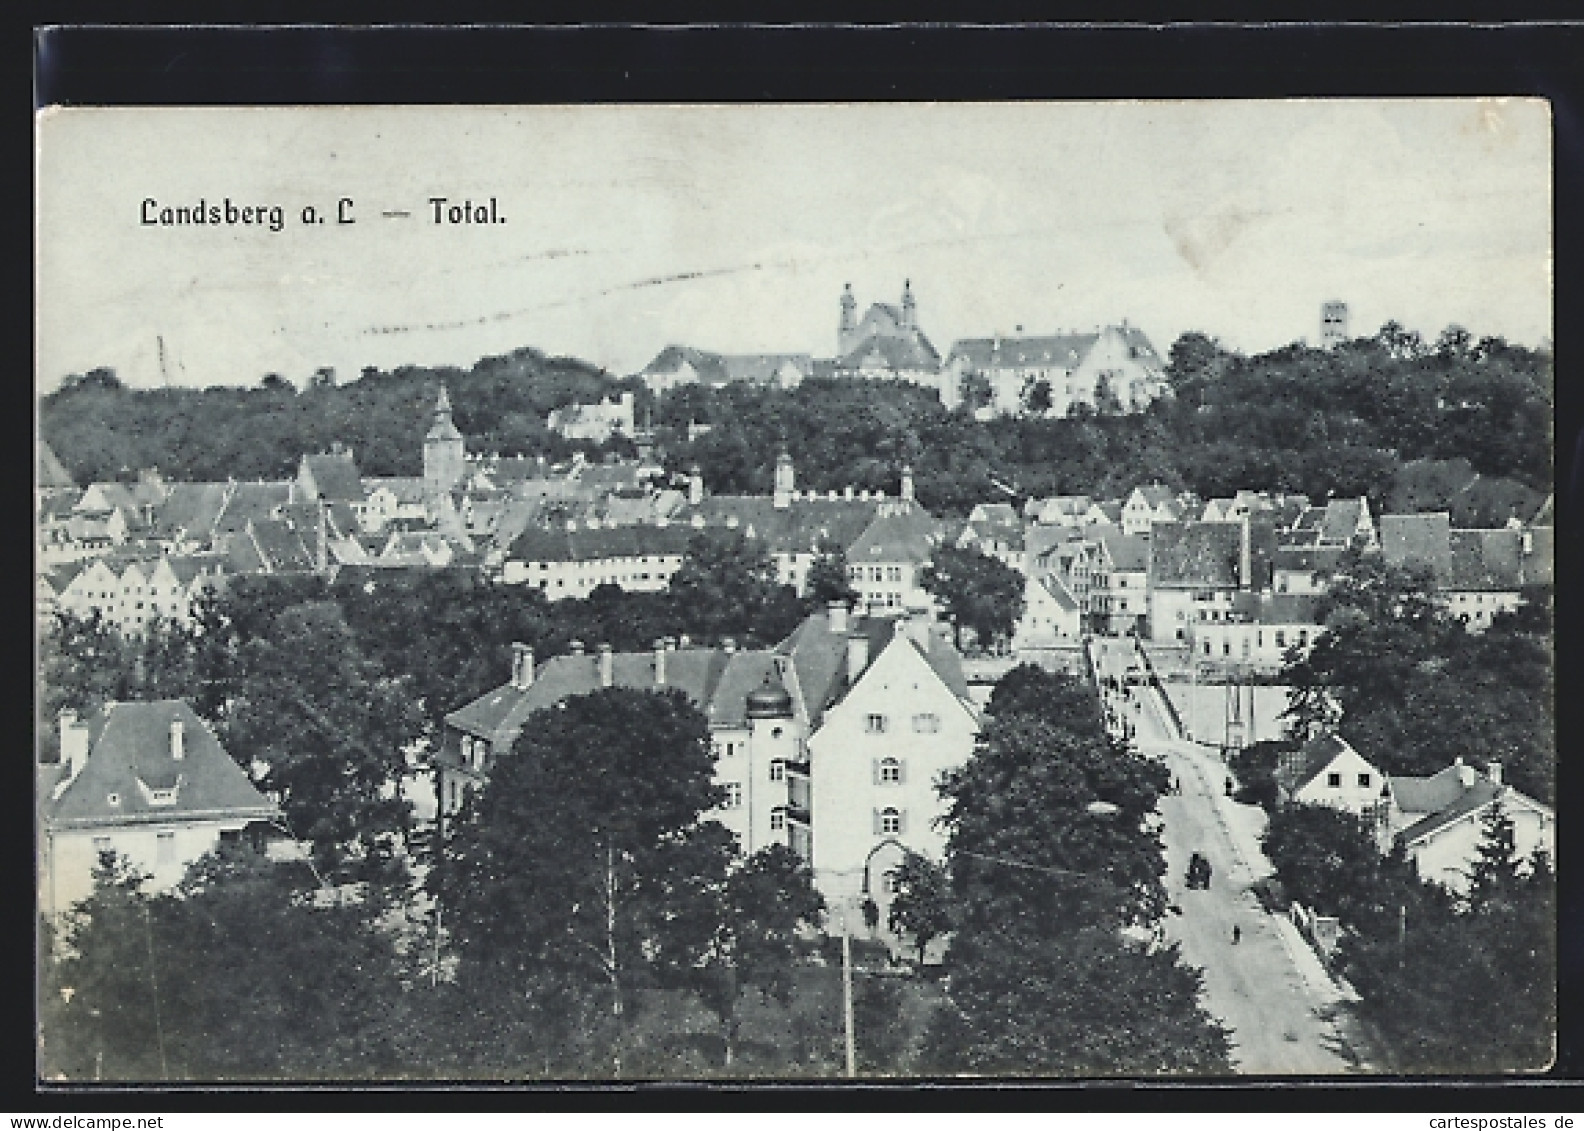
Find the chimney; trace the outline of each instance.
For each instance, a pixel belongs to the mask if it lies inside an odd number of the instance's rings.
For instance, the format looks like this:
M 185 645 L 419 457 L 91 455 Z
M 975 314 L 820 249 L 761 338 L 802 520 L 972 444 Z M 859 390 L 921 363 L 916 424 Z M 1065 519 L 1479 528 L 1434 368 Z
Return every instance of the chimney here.
M 534 657 L 532 649 L 526 644 L 514 642 L 512 646 L 512 666 L 511 683 L 514 688 L 521 690 L 531 686 L 534 678 Z
M 656 686 L 663 686 L 666 682 L 666 661 L 667 641 L 663 638 L 657 638 L 654 642 L 653 649 L 654 657 L 655 679 Z
M 684 633 L 678 636 L 678 648 L 685 649 L 691 646 L 691 642 L 690 637 Z
M 1487 767 L 1487 778 L 1494 785 L 1502 786 L 1503 780 L 1502 776 L 1503 770 L 1502 762 L 1497 761 L 1490 761 Z
M 704 485 L 700 469 L 696 464 L 690 469 L 688 500 L 690 505 L 696 506 L 701 504 L 704 496 Z
M 728 637 L 723 639 L 722 644 L 722 649 L 725 654 L 730 655 L 736 652 L 736 644 L 733 638 Z
M 1250 589 L 1252 584 L 1251 539 L 1249 518 L 1245 516 L 1240 524 L 1239 583 L 1240 588 L 1246 590 Z
M 86 760 L 88 751 L 88 727 L 79 721 L 75 711 L 69 708 L 61 711 L 58 717 L 60 742 L 60 760 L 68 769 L 68 779 L 74 779 L 80 772 Z
M 570 641 L 568 646 L 570 655 L 575 656 L 583 656 L 585 652 L 584 642 L 575 639 Z
M 833 634 L 845 635 L 848 630 L 848 608 L 845 602 L 837 600 L 828 603 L 828 618 L 830 630 Z
M 904 465 L 901 472 L 900 497 L 903 502 L 914 502 L 914 486 L 911 466 Z
M 170 739 L 170 756 L 175 761 L 181 761 L 184 756 L 184 722 L 179 719 L 173 719 L 170 723 L 169 729 Z
M 606 642 L 599 645 L 598 653 L 601 687 L 612 687 L 613 677 L 613 659 L 611 646 Z
M 930 651 L 932 635 L 932 619 L 927 612 L 915 611 L 908 614 L 906 621 L 906 630 L 921 651 L 927 655 Z
M 850 684 L 856 682 L 861 675 L 868 662 L 869 643 L 867 635 L 861 632 L 855 632 L 848 637 L 847 648 L 848 680 Z
M 1462 756 L 1455 758 L 1454 766 L 1457 771 L 1460 786 L 1464 789 L 1472 788 L 1476 780 L 1476 774 L 1474 768 L 1463 761 Z

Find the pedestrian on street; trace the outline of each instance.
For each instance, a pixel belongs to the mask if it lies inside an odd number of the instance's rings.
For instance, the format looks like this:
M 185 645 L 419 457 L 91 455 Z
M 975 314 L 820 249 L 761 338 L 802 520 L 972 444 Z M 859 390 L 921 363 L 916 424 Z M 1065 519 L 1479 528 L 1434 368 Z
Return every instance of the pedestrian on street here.
M 1235 924 L 1232 929 L 1232 944 L 1236 946 L 1239 942 L 1241 937 L 1241 931 L 1240 926 Z

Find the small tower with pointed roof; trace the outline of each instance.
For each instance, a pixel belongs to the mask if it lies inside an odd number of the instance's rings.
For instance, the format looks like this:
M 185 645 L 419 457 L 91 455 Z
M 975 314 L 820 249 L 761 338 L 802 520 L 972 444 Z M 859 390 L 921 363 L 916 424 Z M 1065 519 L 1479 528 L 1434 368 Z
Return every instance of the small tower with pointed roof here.
M 846 283 L 840 301 L 840 318 L 838 332 L 837 356 L 845 356 L 855 344 L 853 340 L 857 327 L 856 302 L 850 283 Z
M 447 388 L 442 385 L 436 404 L 431 425 L 424 442 L 424 478 L 426 493 L 432 498 L 448 493 L 464 478 L 466 457 L 465 440 L 452 421 L 452 410 Z
M 901 328 L 907 330 L 917 329 L 916 303 L 910 287 L 910 280 L 905 280 L 901 303 L 902 316 L 901 321 Z

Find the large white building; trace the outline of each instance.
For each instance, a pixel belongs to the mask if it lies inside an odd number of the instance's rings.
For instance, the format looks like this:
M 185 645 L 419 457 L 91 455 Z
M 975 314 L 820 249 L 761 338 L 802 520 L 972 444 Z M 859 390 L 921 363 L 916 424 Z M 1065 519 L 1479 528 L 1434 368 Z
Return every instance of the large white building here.
M 781 644 L 770 650 L 688 647 L 684 642 L 662 641 L 650 652 L 622 653 L 577 646 L 538 665 L 528 647 L 517 645 L 511 681 L 446 716 L 446 732 L 435 764 L 442 815 L 453 815 L 469 792 L 483 787 L 496 760 L 506 757 L 535 712 L 606 686 L 639 690 L 680 689 L 709 719 L 717 782 L 726 792 L 726 803 L 708 815 L 735 832 L 745 853 L 776 844 L 788 845 L 813 867 L 816 882 L 828 899 L 851 902 L 867 894 L 883 908 L 889 906 L 888 876 L 908 849 L 941 860 L 945 846 L 934 821 L 944 811 L 933 786 L 941 770 L 961 765 L 971 753 L 978 724 L 957 653 L 942 630 L 924 618 L 864 616 L 839 605 L 809 617 Z

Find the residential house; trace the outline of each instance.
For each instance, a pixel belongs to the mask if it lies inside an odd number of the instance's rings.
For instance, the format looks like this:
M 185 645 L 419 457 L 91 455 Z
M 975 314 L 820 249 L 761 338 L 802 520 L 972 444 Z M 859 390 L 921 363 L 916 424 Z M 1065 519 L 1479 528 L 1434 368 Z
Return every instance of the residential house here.
M 224 842 L 247 838 L 263 841 L 281 816 L 278 806 L 260 794 L 201 718 L 181 699 L 107 704 L 82 720 L 68 710 L 59 719 L 60 755 L 59 762 L 38 764 L 40 906 L 48 915 L 63 911 L 93 892 L 92 872 L 103 854 L 112 852 L 151 877 L 144 890 L 166 891 L 181 881 L 189 865 Z
M 572 404 L 551 411 L 547 419 L 547 427 L 565 439 L 603 443 L 615 436 L 632 436 L 636 430 L 634 419 L 634 394 L 625 390 L 616 398 L 606 397 L 596 404 Z
M 1317 548 L 1284 546 L 1278 545 L 1273 554 L 1273 586 L 1276 593 L 1300 596 L 1311 596 L 1325 593 L 1340 567 L 1346 551 L 1340 548 Z
M 794 720 L 806 727 L 808 759 L 788 766 L 790 843 L 811 862 L 816 883 L 831 905 L 853 914 L 858 898 L 873 898 L 885 923 L 894 889 L 894 872 L 909 850 L 939 862 L 944 858 L 944 832 L 937 823 L 945 808 L 934 786 L 942 773 L 961 767 L 971 755 L 979 726 L 958 656 L 945 631 L 918 616 L 900 618 L 849 616 L 838 606 L 808 618 L 774 653 L 786 663 L 785 684 L 793 699 Z
M 972 751 L 977 724 L 957 654 L 936 627 L 920 619 L 868 617 L 838 605 L 808 618 L 775 649 L 693 648 L 683 641 L 658 641 L 651 652 L 619 653 L 603 647 L 590 654 L 575 641 L 568 652 L 537 665 L 529 648 L 514 645 L 512 680 L 446 716 L 446 732 L 435 760 L 442 814 L 453 815 L 471 790 L 482 789 L 496 760 L 509 755 L 534 712 L 603 687 L 680 691 L 709 719 L 717 782 L 727 794 L 723 805 L 707 814 L 736 833 L 744 852 L 784 843 L 810 862 L 828 900 L 845 900 L 869 892 L 883 908 L 889 904 L 887 879 L 908 849 L 943 858 L 943 836 L 933 823 L 943 807 L 933 788 L 938 773 L 961 765 Z
M 1366 497 L 1354 499 L 1332 499 L 1323 507 L 1306 507 L 1283 533 L 1281 540 L 1283 545 L 1322 549 L 1335 548 L 1355 548 L 1370 551 L 1380 549 L 1380 539 Z
M 1188 643 L 1195 623 L 1227 621 L 1232 615 L 1234 600 L 1240 592 L 1270 592 L 1272 577 L 1272 560 L 1276 544 L 1275 528 L 1268 523 L 1246 521 L 1237 523 L 1165 522 L 1155 524 L 1148 545 L 1148 630 L 1151 641 Z
M 1157 483 L 1152 485 L 1136 487 L 1122 506 L 1120 523 L 1123 533 L 1148 538 L 1156 523 L 1177 523 L 1184 519 L 1185 513 L 1175 494 L 1167 487 Z
M 366 492 L 352 452 L 336 443 L 329 452 L 316 455 L 305 455 L 301 458 L 292 501 L 340 503 L 353 508 L 355 512 L 365 504 Z
M 1029 521 L 1037 524 L 1073 528 L 1082 528 L 1099 525 L 1116 525 L 1116 517 L 1109 513 L 1101 504 L 1084 495 L 1070 496 L 1055 496 L 1038 500 L 1031 499 L 1025 506 L 1025 515 Z
M 970 548 L 1022 573 L 1029 571 L 1024 536 L 1024 525 L 1013 506 L 1008 503 L 976 504 L 953 543 L 960 548 Z
M 1089 542 L 1093 549 L 1088 607 L 1091 623 L 1097 631 L 1112 635 L 1139 635 L 1145 631 L 1149 612 L 1149 541 L 1141 536 L 1125 534 L 1116 526 L 1098 529 Z
M 553 707 L 569 698 L 612 686 L 643 691 L 678 690 L 709 719 L 717 782 L 727 794 L 720 807 L 707 813 L 737 834 L 742 851 L 751 853 L 774 844 L 788 844 L 786 765 L 807 760 L 802 731 L 793 723 L 789 700 L 776 659 L 769 651 L 739 651 L 729 644 L 710 648 L 691 648 L 683 641 L 659 640 L 651 652 L 618 653 L 603 645 L 591 655 L 576 641 L 566 655 L 553 657 L 536 667 L 532 650 L 515 644 L 511 681 L 446 716 L 446 731 L 434 762 L 442 816 L 454 816 L 470 791 L 482 789 L 495 762 L 512 754 L 513 746 L 535 711 Z
M 846 551 L 850 583 L 870 609 L 915 610 L 935 610 L 937 601 L 922 587 L 923 573 L 945 533 L 943 525 L 913 501 L 910 475 L 904 470 L 902 496 L 898 501 L 881 503 L 872 522 Z
M 1082 638 L 1084 622 L 1081 605 L 1057 571 L 1043 568 L 1029 570 L 1025 578 L 1023 614 L 1017 622 L 1010 645 L 1017 652 L 1078 645 Z
M 1389 842 L 1392 805 L 1391 787 L 1385 774 L 1361 755 L 1341 736 L 1331 732 L 1316 735 L 1296 750 L 1282 755 L 1275 774 L 1279 799 L 1286 804 L 1322 805 L 1353 814 L 1366 822 L 1382 845 Z
M 1470 632 L 1484 632 L 1497 614 L 1515 611 L 1523 602 L 1524 572 L 1524 532 L 1517 529 L 1453 530 L 1448 533 L 1451 570 L 1442 598 L 1449 613 L 1464 624 Z
M 1289 650 L 1295 648 L 1304 654 L 1325 631 L 1318 614 L 1318 600 L 1315 596 L 1238 591 L 1219 619 L 1190 621 L 1189 646 L 1201 669 L 1244 672 L 1255 671 L 1274 673 L 1284 666 Z
M 569 520 L 557 528 L 527 526 L 510 545 L 503 563 L 502 580 L 507 584 L 527 584 L 540 589 L 548 599 L 585 598 L 601 584 L 612 584 L 630 592 L 659 592 L 668 588 L 672 577 L 682 564 L 692 537 L 704 527 L 661 521 L 653 525 L 608 526 L 596 519 L 583 521 Z
M 760 354 L 726 355 L 679 345 L 668 345 L 637 376 L 656 397 L 682 385 L 702 384 L 717 388 L 734 382 L 788 389 L 793 388 L 815 373 L 816 365 L 808 354 Z
M 1452 765 L 1427 778 L 1399 775 L 1391 777 L 1393 807 L 1391 831 L 1414 862 L 1420 876 L 1460 893 L 1467 892 L 1470 874 L 1484 836 L 1483 818 L 1497 803 L 1513 822 L 1515 851 L 1525 860 L 1539 850 L 1555 861 L 1555 811 L 1503 782 L 1501 762 L 1490 762 L 1483 776 L 1459 756 Z

